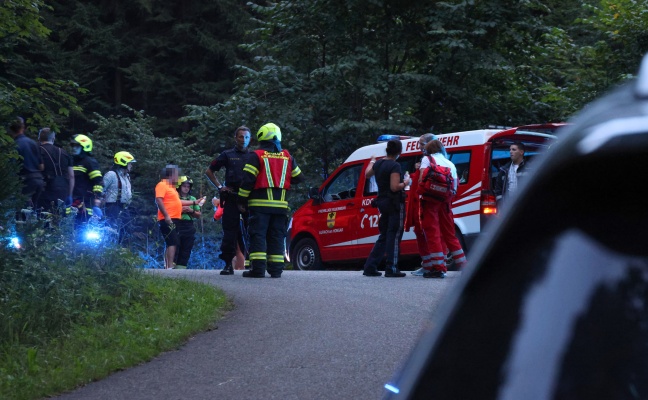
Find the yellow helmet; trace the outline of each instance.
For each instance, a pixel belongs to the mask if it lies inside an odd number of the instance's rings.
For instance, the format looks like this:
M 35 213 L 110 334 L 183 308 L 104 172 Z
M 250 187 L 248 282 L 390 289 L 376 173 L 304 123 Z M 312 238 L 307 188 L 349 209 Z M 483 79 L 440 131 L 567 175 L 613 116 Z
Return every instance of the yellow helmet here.
M 79 144 L 85 152 L 91 152 L 93 147 L 92 140 L 88 137 L 84 135 L 80 134 L 75 134 L 72 138 L 71 144 Z
M 136 161 L 132 155 L 128 152 L 124 151 L 120 151 L 114 155 L 114 163 L 121 166 L 127 166 L 128 163 L 132 162 L 136 162 Z
M 277 139 L 275 140 L 281 141 L 282 136 L 281 135 L 281 130 L 276 124 L 272 123 L 267 123 L 261 127 L 257 133 L 257 138 L 259 141 L 263 141 Z
M 185 182 L 187 182 L 191 185 L 193 185 L 193 181 L 188 177 L 186 176 L 182 176 L 180 177 L 179 177 L 177 182 L 176 184 L 176 188 L 178 188 Z

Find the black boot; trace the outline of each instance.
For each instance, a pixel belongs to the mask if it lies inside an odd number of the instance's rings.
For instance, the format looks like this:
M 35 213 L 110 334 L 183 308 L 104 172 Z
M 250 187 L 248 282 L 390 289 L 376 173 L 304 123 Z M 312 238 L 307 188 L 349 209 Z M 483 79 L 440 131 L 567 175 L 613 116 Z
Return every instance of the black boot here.
M 231 264 L 227 264 L 224 268 L 220 273 L 220 275 L 234 275 L 234 272 L 233 267 Z
M 244 271 L 242 274 L 243 277 L 252 278 L 265 278 L 265 272 L 261 271 L 251 270 L 246 270 L 248 271 Z
M 406 274 L 402 272 L 397 268 L 394 266 L 387 266 L 385 270 L 385 277 L 404 277 L 407 275 Z
M 374 277 L 378 277 L 382 276 L 382 273 L 380 272 L 375 268 L 371 269 L 370 267 L 369 269 L 365 268 L 363 274 L 365 276 Z

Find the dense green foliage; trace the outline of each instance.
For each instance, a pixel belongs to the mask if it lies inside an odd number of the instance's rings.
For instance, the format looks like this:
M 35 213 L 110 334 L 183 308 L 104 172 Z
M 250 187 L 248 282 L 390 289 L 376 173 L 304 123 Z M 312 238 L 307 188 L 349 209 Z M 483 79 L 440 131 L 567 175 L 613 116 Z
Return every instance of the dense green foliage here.
M 392 132 L 416 135 L 430 131 L 438 133 L 496 125 L 512 125 L 565 120 L 604 91 L 632 76 L 648 46 L 648 17 L 643 3 L 635 0 L 498 0 L 490 1 L 332 0 L 180 2 L 58 0 L 49 2 L 5 2 L 0 10 L 0 114 L 5 120 L 16 113 L 26 115 L 31 131 L 47 123 L 62 131 L 60 139 L 65 141 L 70 133 L 87 132 L 96 142 L 98 158 L 106 170 L 111 166 L 110 156 L 113 151 L 129 150 L 139 161 L 134 180 L 142 200 L 141 214 L 154 211 L 151 193 L 159 168 L 174 160 L 203 185 L 202 172 L 211 158 L 231 144 L 234 128 L 245 123 L 254 130 L 270 120 L 282 126 L 285 147 L 293 152 L 308 180 L 293 193 L 291 205 L 296 208 L 305 199 L 304 187 L 319 184 L 354 148 L 373 142 L 379 133 Z M 198 191 L 210 195 L 211 189 L 202 185 Z M 0 161 L 6 166 L 10 156 L 4 155 Z

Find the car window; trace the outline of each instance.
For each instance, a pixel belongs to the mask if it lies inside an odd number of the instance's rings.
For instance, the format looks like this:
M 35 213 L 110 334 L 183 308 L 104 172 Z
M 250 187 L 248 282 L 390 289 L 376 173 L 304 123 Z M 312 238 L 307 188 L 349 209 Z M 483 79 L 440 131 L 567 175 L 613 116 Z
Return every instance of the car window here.
M 363 165 L 359 164 L 345 168 L 335 177 L 332 180 L 325 188 L 322 194 L 322 198 L 324 202 L 336 201 L 355 197 L 357 185 L 358 185 L 360 175 Z
M 449 159 L 455 166 L 457 170 L 458 184 L 464 184 L 469 181 L 469 176 L 471 155 L 471 151 L 462 151 L 460 152 L 448 152 Z

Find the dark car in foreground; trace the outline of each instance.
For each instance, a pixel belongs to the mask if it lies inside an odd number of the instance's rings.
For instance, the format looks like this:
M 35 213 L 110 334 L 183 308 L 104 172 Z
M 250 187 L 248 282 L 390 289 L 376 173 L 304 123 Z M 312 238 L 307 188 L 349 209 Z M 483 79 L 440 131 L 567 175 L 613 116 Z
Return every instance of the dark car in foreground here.
M 476 244 L 468 267 L 440 310 L 392 381 L 385 386 L 387 399 L 648 399 L 648 201 L 643 197 L 648 178 L 648 56 L 636 79 L 586 107 L 562 132 L 559 139 L 536 163 L 536 172 L 485 235 Z

